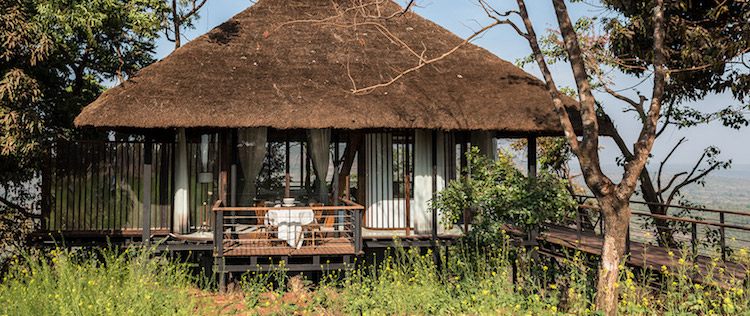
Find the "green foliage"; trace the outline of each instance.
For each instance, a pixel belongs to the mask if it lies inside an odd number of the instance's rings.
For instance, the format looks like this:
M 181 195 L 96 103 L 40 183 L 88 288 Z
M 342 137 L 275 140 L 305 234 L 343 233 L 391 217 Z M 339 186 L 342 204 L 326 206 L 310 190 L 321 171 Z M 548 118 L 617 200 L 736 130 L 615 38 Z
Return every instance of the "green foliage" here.
M 440 192 L 432 205 L 433 210 L 443 213 L 444 225 L 449 226 L 456 222 L 467 209 L 472 209 L 474 216 L 472 236 L 480 240 L 490 242 L 497 237 L 505 223 L 523 228 L 536 226 L 545 221 L 561 219 L 571 214 L 575 209 L 575 203 L 566 187 L 566 181 L 542 169 L 536 178 L 528 178 L 516 168 L 510 155 L 503 153 L 494 162 L 479 154 L 479 150 L 473 147 L 467 156 L 469 176 L 450 183 L 446 189 Z
M 42 161 L 44 145 L 58 137 L 68 137 L 73 134 L 72 121 L 82 107 L 95 99 L 103 89 L 103 83 L 128 77 L 153 61 L 152 55 L 161 21 L 158 12 L 163 8 L 163 2 L 158 0 L 101 0 L 91 1 L 11 0 L 0 3 L 0 10 L 4 12 L 0 20 L 0 59 L 0 176 L 0 183 L 19 182 L 32 177 Z
M 189 291 L 193 283 L 186 265 L 174 263 L 163 257 L 153 257 L 148 250 L 129 249 L 122 252 L 111 250 L 104 250 L 97 252 L 78 252 L 66 250 L 54 250 L 47 256 L 27 256 L 16 258 L 10 270 L 0 285 L 0 315 L 192 315 L 196 304 Z

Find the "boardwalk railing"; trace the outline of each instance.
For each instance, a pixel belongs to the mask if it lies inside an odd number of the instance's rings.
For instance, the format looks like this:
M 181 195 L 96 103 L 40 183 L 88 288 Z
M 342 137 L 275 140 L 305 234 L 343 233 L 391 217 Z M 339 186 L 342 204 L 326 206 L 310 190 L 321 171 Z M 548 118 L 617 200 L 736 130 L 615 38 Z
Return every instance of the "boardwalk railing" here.
M 631 201 L 632 215 L 626 238 L 626 250 L 629 254 L 634 243 L 641 245 L 679 250 L 689 249 L 693 255 L 720 256 L 724 260 L 734 251 L 744 248 L 750 250 L 750 213 L 679 205 L 669 205 L 636 201 Z M 580 204 L 575 220 L 566 224 L 567 228 L 575 229 L 579 243 L 583 234 L 603 235 L 603 216 L 593 197 L 589 196 L 577 196 Z M 664 214 L 655 214 L 650 211 L 655 205 L 657 209 L 662 210 Z
M 357 254 L 362 250 L 361 237 L 361 214 L 363 207 L 348 200 L 341 200 L 345 205 L 321 205 L 282 207 L 228 207 L 217 201 L 213 208 L 216 226 L 214 233 L 214 242 L 216 246 L 215 256 L 222 257 L 239 256 L 243 257 L 262 256 L 299 256 L 322 255 L 350 255 Z

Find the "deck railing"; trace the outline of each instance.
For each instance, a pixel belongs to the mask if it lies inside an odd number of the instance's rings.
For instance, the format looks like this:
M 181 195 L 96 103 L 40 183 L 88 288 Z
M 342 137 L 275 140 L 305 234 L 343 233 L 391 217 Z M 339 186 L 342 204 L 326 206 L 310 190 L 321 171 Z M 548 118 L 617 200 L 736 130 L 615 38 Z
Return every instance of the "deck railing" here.
M 734 251 L 741 249 L 750 249 L 750 213 L 679 205 L 670 205 L 637 201 L 631 201 L 631 218 L 626 237 L 626 252 L 630 253 L 634 245 L 647 247 L 656 246 L 678 250 L 688 250 L 694 255 L 720 256 L 724 260 Z M 590 196 L 577 196 L 580 204 L 574 220 L 563 225 L 576 230 L 579 244 L 583 234 L 603 235 L 604 229 L 602 212 L 595 202 L 595 198 Z M 651 212 L 651 208 L 656 208 L 662 210 L 664 214 L 655 214 Z
M 261 256 L 343 255 L 357 254 L 362 250 L 361 231 L 361 213 L 364 207 L 351 201 L 341 199 L 342 205 L 319 205 L 282 207 L 278 206 L 234 207 L 224 206 L 221 201 L 217 201 L 213 208 L 216 226 L 214 232 L 215 256 L 240 256 L 244 257 Z

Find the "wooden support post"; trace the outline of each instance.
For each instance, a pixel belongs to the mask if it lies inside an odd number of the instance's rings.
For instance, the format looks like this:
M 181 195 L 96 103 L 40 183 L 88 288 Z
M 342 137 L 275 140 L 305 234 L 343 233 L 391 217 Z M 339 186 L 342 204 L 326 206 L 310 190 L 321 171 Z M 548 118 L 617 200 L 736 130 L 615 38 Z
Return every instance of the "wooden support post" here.
M 625 254 L 626 256 L 630 256 L 631 252 L 630 249 L 631 251 L 630 243 L 631 245 L 630 223 L 628 223 L 627 228 L 626 235 Z
M 151 185 L 153 146 L 151 139 L 149 137 L 144 144 L 143 159 L 144 162 L 143 167 L 142 182 L 143 180 L 142 187 L 143 192 L 142 195 L 143 199 L 142 212 L 142 242 L 146 245 L 150 245 L 151 230 L 150 232 L 151 224 Z
M 410 202 L 411 198 L 411 185 L 410 181 L 411 177 L 410 173 L 406 173 L 404 180 L 405 202 L 405 235 L 410 237 L 411 233 L 411 207 Z
M 360 215 L 361 221 L 360 225 L 364 226 L 367 212 L 366 189 L 367 191 L 367 166 L 366 168 L 367 160 L 365 146 L 366 142 L 364 139 L 364 135 L 362 135 L 362 139 L 357 146 L 358 150 L 357 161 L 357 203 L 365 207 Z
M 48 227 L 53 203 L 51 186 L 51 182 L 53 175 L 52 160 L 52 147 L 48 147 L 45 151 L 44 160 L 42 164 L 42 172 L 41 195 L 42 193 L 41 202 L 41 214 L 40 225 L 42 230 L 49 231 L 49 227 Z
M 726 239 L 724 223 L 725 225 L 725 216 L 724 212 L 720 212 L 719 214 L 720 218 L 720 223 L 721 225 L 719 229 L 720 231 L 720 241 L 721 253 L 721 257 L 723 261 L 726 261 L 726 244 L 725 239 Z
M 528 176 L 531 178 L 537 178 L 537 140 L 535 136 L 531 136 L 527 138 L 527 146 L 528 152 L 527 150 L 528 162 L 527 160 Z
M 576 212 L 576 227 L 577 243 L 576 247 L 580 247 L 581 243 L 582 235 L 582 222 L 581 213 L 583 209 L 579 207 L 577 207 Z
M 352 214 L 352 223 L 354 231 L 353 233 L 355 249 L 355 255 L 359 255 L 362 250 L 362 236 L 361 231 L 362 223 L 361 219 L 362 213 L 361 215 L 361 210 L 351 210 Z
M 533 181 L 537 176 L 537 141 L 535 136 L 528 136 L 527 139 L 527 173 L 529 178 Z M 529 244 L 535 246 L 537 245 L 537 238 L 539 230 L 538 226 L 530 229 L 528 233 Z M 532 256 L 536 256 L 536 252 L 533 247 L 531 252 Z
M 437 196 L 437 178 L 438 174 L 437 157 L 437 131 L 433 130 L 431 140 L 432 180 L 432 200 L 434 201 Z M 439 270 L 441 269 L 441 265 L 440 261 L 438 239 L 438 218 L 437 211 L 433 209 L 431 213 L 432 217 L 431 230 L 431 240 L 433 252 L 434 261 Z
M 695 258 L 698 255 L 697 250 L 697 223 L 693 222 L 691 225 L 691 243 L 692 253 Z
M 223 256 L 224 251 L 223 247 L 224 227 L 223 211 L 215 209 L 222 206 L 221 200 L 215 202 L 212 211 L 215 217 L 214 224 L 214 250 L 213 254 L 214 258 L 214 265 L 213 269 L 215 274 L 218 279 L 219 291 L 223 292 L 226 288 L 225 279 L 224 254 Z
M 218 199 L 226 204 L 228 200 L 228 187 L 230 167 L 231 163 L 230 150 L 230 144 L 229 133 L 226 131 L 221 131 L 219 135 L 219 161 L 220 169 L 219 174 L 218 195 Z

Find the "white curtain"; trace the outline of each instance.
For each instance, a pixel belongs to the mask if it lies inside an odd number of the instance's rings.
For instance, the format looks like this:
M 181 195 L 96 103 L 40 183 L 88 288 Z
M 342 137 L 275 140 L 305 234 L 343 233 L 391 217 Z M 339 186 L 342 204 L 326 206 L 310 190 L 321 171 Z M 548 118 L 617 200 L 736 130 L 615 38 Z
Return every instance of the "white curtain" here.
M 414 202 L 411 206 L 411 216 L 413 226 L 417 234 L 427 234 L 431 233 L 432 227 L 432 215 L 431 204 L 433 196 L 433 156 L 432 131 L 428 130 L 416 130 L 414 144 L 414 182 L 413 186 Z M 435 150 L 437 167 L 436 189 L 439 192 L 445 188 L 446 183 L 445 170 L 445 157 L 445 132 L 437 132 L 436 146 Z M 438 232 L 443 232 L 443 226 L 438 222 Z M 438 213 L 438 219 L 442 215 Z
M 497 154 L 498 148 L 496 139 L 493 137 L 492 132 L 486 131 L 471 131 L 470 138 L 471 146 L 479 148 L 479 152 L 486 157 L 494 160 L 497 158 Z
M 256 196 L 256 180 L 261 170 L 266 153 L 267 135 L 267 128 L 263 127 L 257 128 L 242 128 L 238 129 L 237 151 L 239 163 L 244 181 L 241 190 L 239 190 L 239 197 L 238 202 L 240 206 L 247 206 L 252 205 L 253 200 Z
M 189 181 L 187 157 L 187 151 L 186 132 L 184 128 L 178 128 L 176 137 L 177 139 L 175 153 L 175 182 L 174 203 L 173 230 L 177 233 L 187 233 L 189 229 L 189 212 L 188 193 Z
M 308 150 L 316 176 L 317 189 L 318 197 L 318 201 L 323 202 L 328 202 L 328 191 L 326 181 L 329 167 L 330 155 L 330 149 L 331 129 L 312 129 L 307 131 L 308 145 Z

